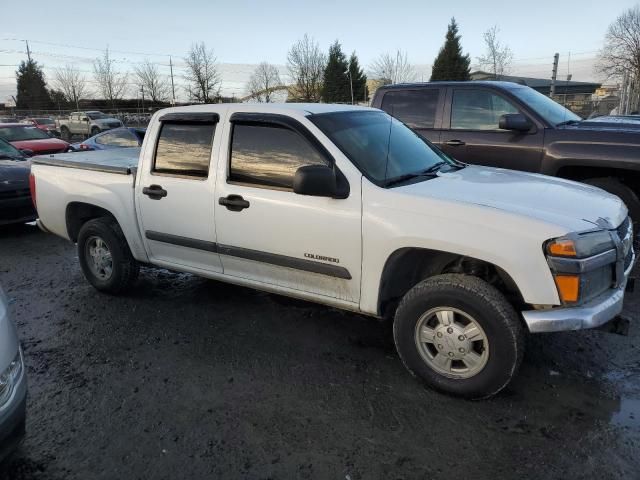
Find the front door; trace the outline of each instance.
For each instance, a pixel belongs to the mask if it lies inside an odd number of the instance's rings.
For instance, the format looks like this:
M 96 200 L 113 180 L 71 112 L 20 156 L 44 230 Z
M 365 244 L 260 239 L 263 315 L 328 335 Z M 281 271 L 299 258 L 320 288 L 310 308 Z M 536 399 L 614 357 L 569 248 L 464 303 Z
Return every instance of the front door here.
M 361 257 L 361 212 L 360 177 L 343 164 L 347 182 L 351 176 L 349 197 L 340 199 L 299 195 L 292 191 L 293 177 L 298 167 L 311 164 L 332 165 L 335 160 L 307 129 L 313 127 L 280 115 L 264 114 L 257 117 L 237 112 L 226 125 L 221 156 L 230 160 L 220 163 L 216 193 L 215 215 L 220 254 L 225 274 L 279 287 L 331 298 L 355 305 L 359 301 Z
M 530 131 L 524 133 L 499 129 L 499 119 L 503 114 L 521 113 L 516 105 L 509 99 L 490 89 L 463 87 L 457 87 L 450 90 L 448 100 L 449 122 L 445 121 L 440 139 L 440 148 L 453 158 L 469 163 L 527 171 L 538 172 L 541 166 L 544 132 L 542 128 L 535 127 Z
M 157 139 L 156 145 L 146 145 L 144 171 L 138 172 L 141 177 L 136 188 L 140 218 L 149 256 L 155 264 L 166 266 L 184 266 L 204 271 L 222 272 L 222 268 L 216 248 L 216 236 L 214 214 L 215 161 L 218 142 L 214 141 L 218 115 L 208 113 L 183 115 L 174 113 L 165 115 L 149 136 Z

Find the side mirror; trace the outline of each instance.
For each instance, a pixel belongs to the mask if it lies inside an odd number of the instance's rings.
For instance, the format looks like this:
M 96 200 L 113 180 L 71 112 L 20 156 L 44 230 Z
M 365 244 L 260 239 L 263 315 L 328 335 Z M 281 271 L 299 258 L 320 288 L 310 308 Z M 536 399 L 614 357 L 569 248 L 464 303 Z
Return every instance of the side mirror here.
M 335 171 L 330 167 L 322 165 L 306 165 L 297 169 L 293 181 L 293 189 L 294 193 L 304 195 L 326 197 L 332 197 L 336 196 L 337 190 L 337 184 Z
M 20 149 L 20 152 L 25 155 L 25 156 L 30 157 L 34 155 L 34 151 L 33 151 L 29 149 Z
M 533 123 L 524 115 L 520 113 L 514 114 L 505 114 L 500 117 L 499 122 L 499 129 L 518 131 L 519 132 L 528 132 L 533 127 Z
M 89 118 L 87 117 L 82 117 L 82 121 L 89 123 L 87 122 L 89 122 Z

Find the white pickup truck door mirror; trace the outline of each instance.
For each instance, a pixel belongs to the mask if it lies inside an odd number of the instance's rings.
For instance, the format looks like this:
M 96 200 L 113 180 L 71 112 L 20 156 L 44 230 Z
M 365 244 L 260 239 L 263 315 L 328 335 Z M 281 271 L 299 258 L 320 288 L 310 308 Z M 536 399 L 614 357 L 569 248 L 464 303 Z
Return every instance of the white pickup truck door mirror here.
M 296 194 L 325 197 L 335 197 L 337 190 L 336 175 L 334 170 L 328 166 L 320 165 L 306 165 L 297 169 L 293 180 L 293 190 Z

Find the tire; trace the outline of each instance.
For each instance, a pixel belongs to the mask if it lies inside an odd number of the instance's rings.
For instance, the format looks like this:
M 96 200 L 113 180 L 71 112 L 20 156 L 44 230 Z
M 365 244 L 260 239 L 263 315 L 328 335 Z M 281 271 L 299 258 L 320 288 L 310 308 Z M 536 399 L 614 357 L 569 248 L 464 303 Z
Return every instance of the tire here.
M 60 129 L 60 134 L 62 139 L 68 142 L 71 140 L 71 135 L 70 131 L 66 126 L 62 126 Z
M 88 221 L 81 227 L 77 241 L 78 256 L 82 270 L 86 278 L 97 290 L 108 293 L 117 294 L 127 290 L 133 285 L 139 273 L 139 264 L 133 257 L 123 233 L 117 222 L 112 218 L 103 217 Z
M 91 137 L 96 135 L 100 133 L 100 129 L 97 127 L 93 127 L 92 126 L 90 135 Z
M 640 228 L 640 200 L 635 192 L 617 179 L 612 177 L 601 177 L 584 180 L 584 183 L 601 188 L 606 191 L 619 197 L 624 202 L 627 207 L 634 226 L 634 235 L 637 236 Z
M 486 398 L 496 394 L 508 385 L 518 370 L 524 354 L 525 331 L 522 322 L 513 307 L 497 289 L 477 277 L 460 274 L 443 274 L 424 280 L 412 288 L 401 301 L 396 311 L 393 328 L 394 339 L 399 356 L 411 374 L 420 378 L 431 388 L 444 393 L 465 398 Z M 433 343 L 421 341 L 431 335 L 420 336 L 418 332 L 432 333 Z M 448 326 L 440 320 L 440 314 L 445 319 L 454 320 Z

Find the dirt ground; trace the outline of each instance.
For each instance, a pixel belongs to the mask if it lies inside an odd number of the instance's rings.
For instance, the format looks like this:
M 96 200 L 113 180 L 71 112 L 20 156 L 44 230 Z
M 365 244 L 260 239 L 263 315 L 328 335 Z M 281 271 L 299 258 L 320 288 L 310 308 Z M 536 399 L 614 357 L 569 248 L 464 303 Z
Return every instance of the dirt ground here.
M 473 402 L 454 399 L 428 390 L 406 372 L 393 347 L 390 325 L 353 314 L 165 270 L 144 269 L 138 284 L 127 296 L 113 297 L 96 292 L 82 277 L 74 245 L 29 226 L 0 229 L 0 282 L 10 298 L 10 307 L 24 346 L 29 378 L 27 435 L 21 448 L 0 471 L 0 479 L 173 479 L 180 478 L 319 479 L 508 478 L 640 478 L 640 326 L 633 323 L 629 337 L 590 331 L 531 336 L 521 374 L 508 389 L 490 401 Z M 640 292 L 627 295 L 625 314 L 637 320 Z

